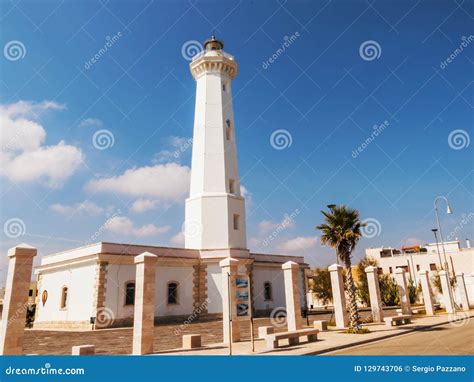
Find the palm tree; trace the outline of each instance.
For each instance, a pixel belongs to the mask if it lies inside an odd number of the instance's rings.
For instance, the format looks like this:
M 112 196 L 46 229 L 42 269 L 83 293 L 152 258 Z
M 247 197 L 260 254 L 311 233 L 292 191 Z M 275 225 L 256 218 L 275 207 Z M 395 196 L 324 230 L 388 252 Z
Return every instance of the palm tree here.
M 361 329 L 360 317 L 357 306 L 356 295 L 356 289 L 351 269 L 351 254 L 362 235 L 361 229 L 365 224 L 359 220 L 359 212 L 344 205 L 337 206 L 335 205 L 329 205 L 329 212 L 321 211 L 324 216 L 324 224 L 318 225 L 316 228 L 321 231 L 321 243 L 335 249 L 338 258 L 343 263 L 346 270 L 345 285 L 349 302 L 350 322 L 349 326 L 350 331 L 358 333 Z

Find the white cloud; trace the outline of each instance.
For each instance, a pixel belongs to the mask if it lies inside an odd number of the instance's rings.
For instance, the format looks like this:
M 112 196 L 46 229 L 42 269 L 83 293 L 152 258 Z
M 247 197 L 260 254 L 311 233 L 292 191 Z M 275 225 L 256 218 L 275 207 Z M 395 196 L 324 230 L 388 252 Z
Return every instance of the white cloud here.
M 184 246 L 185 242 L 185 239 L 184 232 L 180 231 L 180 232 L 173 236 L 170 240 L 171 244 L 177 246 L 177 247 L 181 247 Z
M 138 213 L 141 213 L 152 210 L 156 210 L 159 206 L 159 201 L 150 199 L 145 199 L 141 198 L 134 201 L 131 207 L 131 211 Z
M 61 141 L 57 144 L 48 146 L 44 145 L 46 137 L 46 131 L 36 120 L 45 110 L 57 110 L 64 109 L 64 106 L 51 101 L 44 101 L 39 103 L 20 101 L 13 104 L 0 105 L 0 144 L 2 148 L 0 155 L 0 174 L 15 182 L 40 181 L 53 188 L 61 187 L 68 178 L 72 176 L 81 165 L 84 159 L 82 151 L 78 148 Z
M 269 233 L 271 231 L 276 230 L 278 233 L 286 229 L 295 227 L 295 218 L 290 216 L 286 214 L 282 219 L 280 222 L 276 222 L 269 220 L 263 220 L 258 224 L 260 234 L 264 235 Z
M 79 124 L 79 127 L 87 127 L 91 126 L 94 127 L 99 127 L 103 126 L 103 124 L 101 120 L 96 118 L 88 118 L 81 120 Z
M 86 189 L 91 192 L 109 192 L 118 193 L 134 197 L 150 197 L 155 200 L 175 202 L 181 201 L 187 194 L 189 190 L 190 172 L 189 167 L 174 163 L 162 164 L 129 169 L 120 175 L 102 179 L 92 180 L 86 185 Z
M 104 228 L 110 232 L 122 235 L 131 235 L 140 237 L 151 236 L 157 236 L 167 232 L 172 228 L 169 225 L 161 227 L 157 227 L 153 224 L 149 224 L 139 227 L 135 227 L 134 223 L 128 218 L 123 216 L 114 216 L 107 221 Z
M 183 154 L 188 150 L 192 149 L 192 138 L 181 137 L 177 136 L 171 136 L 166 139 L 167 148 L 157 153 L 154 157 L 152 163 L 157 164 L 161 163 L 174 162 L 179 162 Z
M 65 215 L 71 215 L 75 213 L 80 213 L 82 212 L 91 215 L 97 215 L 102 213 L 106 210 L 101 207 L 90 201 L 86 200 L 86 201 L 69 206 L 57 203 L 50 206 L 51 210 L 58 213 Z
M 308 237 L 304 237 L 300 236 L 293 239 L 288 240 L 279 244 L 278 249 L 284 252 L 297 252 L 307 250 L 313 248 L 317 245 L 317 238 L 312 236 Z

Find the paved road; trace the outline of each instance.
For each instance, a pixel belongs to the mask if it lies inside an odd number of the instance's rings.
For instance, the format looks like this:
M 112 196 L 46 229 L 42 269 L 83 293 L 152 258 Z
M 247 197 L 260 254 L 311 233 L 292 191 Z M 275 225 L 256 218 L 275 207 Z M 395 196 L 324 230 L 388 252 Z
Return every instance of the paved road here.
M 474 354 L 474 319 L 464 321 L 455 323 L 440 326 L 421 331 L 408 334 L 356 347 L 346 349 L 326 354 L 337 355 L 469 355 Z

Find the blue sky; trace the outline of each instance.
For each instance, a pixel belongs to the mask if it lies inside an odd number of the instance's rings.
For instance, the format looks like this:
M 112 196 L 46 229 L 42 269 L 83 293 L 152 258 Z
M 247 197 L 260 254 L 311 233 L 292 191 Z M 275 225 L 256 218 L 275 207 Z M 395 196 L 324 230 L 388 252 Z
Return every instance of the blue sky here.
M 188 53 L 213 32 L 225 42 L 225 50 L 236 57 L 240 71 L 233 83 L 234 108 L 241 181 L 246 190 L 248 238 L 250 250 L 304 255 L 313 266 L 333 263 L 332 251 L 319 245 L 314 227 L 321 222 L 320 210 L 330 203 L 344 203 L 360 210 L 362 218 L 375 222 L 376 232 L 362 239 L 354 256 L 360 257 L 366 247 L 412 244 L 430 242 L 434 225 L 433 198 L 445 194 L 453 205 L 453 215 L 440 214 L 446 236 L 456 228 L 460 240 L 473 236 L 473 156 L 471 139 L 473 122 L 473 3 L 449 1 L 385 1 L 189 2 L 148 0 L 67 2 L 45 1 L 2 1 L 1 6 L 1 105 L 2 139 L 1 170 L 2 270 L 6 263 L 6 250 L 22 241 L 38 247 L 41 255 L 97 241 L 111 241 L 180 246 L 189 169 L 194 108 L 194 81 L 189 71 Z M 265 239 L 293 212 L 293 218 L 268 246 Z M 272 133 L 277 134 L 282 140 L 271 141 Z

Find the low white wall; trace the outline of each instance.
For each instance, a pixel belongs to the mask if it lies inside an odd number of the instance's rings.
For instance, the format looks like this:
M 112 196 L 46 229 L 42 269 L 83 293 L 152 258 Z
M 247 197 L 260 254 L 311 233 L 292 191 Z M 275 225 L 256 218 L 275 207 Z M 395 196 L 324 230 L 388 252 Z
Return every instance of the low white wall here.
M 38 292 L 39 300 L 35 318 L 35 322 L 61 321 L 89 321 L 90 317 L 95 315 L 93 308 L 94 300 L 94 289 L 97 264 L 94 262 L 89 264 L 82 264 L 79 266 L 72 266 L 51 272 L 45 271 L 42 274 L 41 288 Z M 63 286 L 68 288 L 67 306 L 64 310 L 60 308 L 62 290 Z M 48 298 L 44 306 L 41 299 L 44 289 L 48 294 Z
M 155 316 L 184 315 L 193 313 L 193 266 L 182 267 L 158 266 L 156 270 L 156 281 Z M 106 307 L 112 310 L 115 318 L 120 319 L 133 317 L 134 309 L 134 305 L 125 305 L 125 287 L 128 282 L 135 281 L 136 270 L 135 265 L 116 265 L 112 264 L 108 266 L 106 289 Z M 178 304 L 167 304 L 167 287 L 170 282 L 178 282 Z
M 218 263 L 213 264 L 208 264 L 207 269 L 207 276 L 208 298 L 208 313 L 222 313 L 222 291 L 221 293 L 222 285 L 222 278 L 221 269 Z
M 254 294 L 253 298 L 256 310 L 263 310 L 274 309 L 280 307 L 286 307 L 283 270 L 276 268 L 265 268 L 254 266 L 253 276 Z M 272 286 L 272 300 L 264 301 L 264 282 L 270 282 Z

